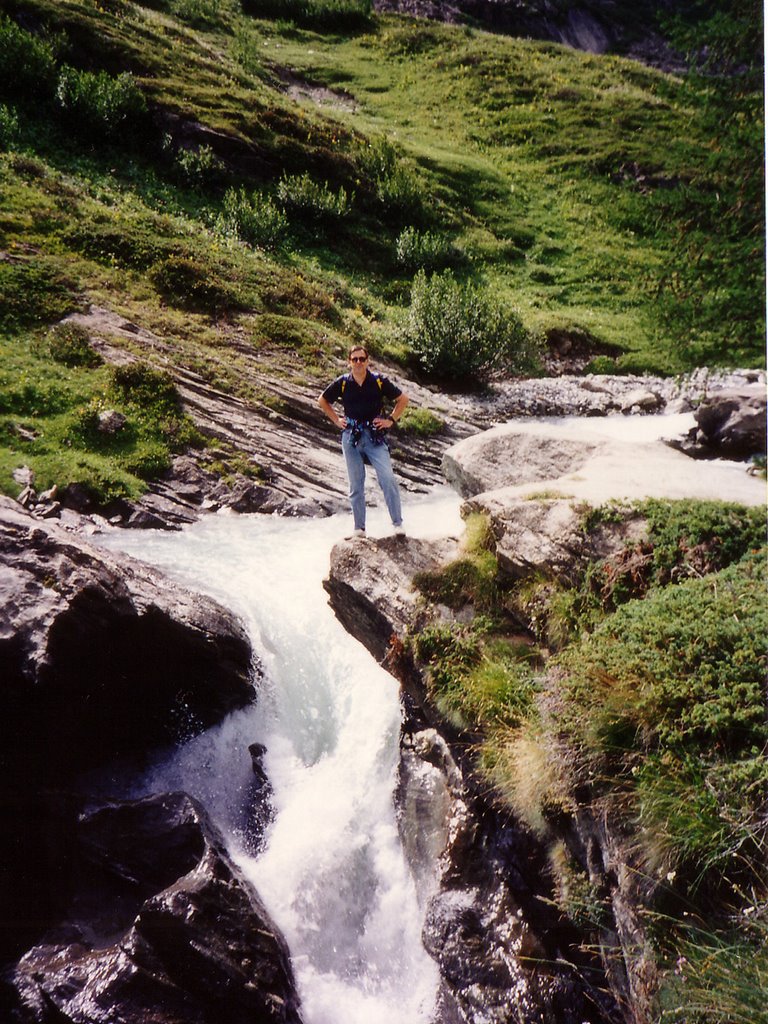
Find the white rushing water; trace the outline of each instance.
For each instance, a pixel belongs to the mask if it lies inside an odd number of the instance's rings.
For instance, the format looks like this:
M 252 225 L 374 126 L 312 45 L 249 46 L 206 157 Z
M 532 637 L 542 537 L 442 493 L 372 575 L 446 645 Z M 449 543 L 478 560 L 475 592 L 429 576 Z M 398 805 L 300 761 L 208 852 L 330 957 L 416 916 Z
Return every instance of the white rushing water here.
M 231 515 L 210 516 L 180 533 L 114 531 L 101 541 L 163 568 L 173 577 L 220 600 L 244 619 L 265 672 L 257 705 L 231 715 L 219 726 L 190 741 L 142 778 L 131 794 L 182 789 L 201 799 L 229 840 L 232 854 L 254 886 L 288 941 L 307 1024 L 427 1024 L 432 1019 L 438 982 L 437 967 L 420 944 L 423 910 L 399 842 L 393 803 L 399 750 L 400 708 L 398 684 L 336 620 L 321 584 L 328 573 L 330 548 L 349 531 L 349 515 L 313 520 Z M 268 748 L 264 763 L 272 787 L 275 812 L 262 853 L 252 857 L 245 840 L 253 775 L 248 746 L 256 741 Z M 462 529 L 457 495 L 442 489 L 424 501 L 408 504 L 408 532 L 417 536 L 459 535 Z M 389 534 L 383 513 L 369 512 L 369 531 L 373 537 Z

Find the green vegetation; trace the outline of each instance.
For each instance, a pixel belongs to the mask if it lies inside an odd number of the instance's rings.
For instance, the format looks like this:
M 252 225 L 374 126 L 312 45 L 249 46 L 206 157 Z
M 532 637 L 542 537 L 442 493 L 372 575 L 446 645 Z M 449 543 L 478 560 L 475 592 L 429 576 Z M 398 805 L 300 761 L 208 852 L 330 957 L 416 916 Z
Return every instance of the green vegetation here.
M 584 530 L 589 532 L 608 522 L 641 517 L 646 525 L 644 540 L 589 568 L 585 581 L 572 589 L 541 578 L 512 583 L 498 570 L 493 534 L 483 517 L 470 517 L 463 554 L 439 572 L 420 575 L 415 582 L 428 599 L 462 613 L 456 622 L 429 626 L 411 638 L 412 649 L 425 670 L 429 696 L 446 721 L 474 738 L 480 768 L 502 800 L 548 844 L 556 904 L 588 933 L 611 922 L 605 890 L 576 857 L 567 824 L 575 813 L 609 817 L 626 838 L 628 855 L 646 904 L 639 909 L 652 937 L 663 979 L 658 996 L 658 1021 L 692 1022 L 761 1020 L 746 979 L 766 981 L 765 902 L 768 895 L 766 801 L 768 789 L 768 727 L 765 714 L 765 680 L 768 675 L 768 552 L 764 544 L 764 511 L 719 502 L 655 501 L 583 509 Z
M 499 37 L 473 29 L 373 14 L 368 0 L 275 0 L 270 5 L 223 0 L 160 0 L 95 4 L 85 0 L 13 0 L 0 16 L 0 178 L 4 199 L 0 228 L 0 330 L 5 343 L 54 362 L 40 341 L 66 315 L 96 302 L 148 328 L 168 344 L 176 362 L 247 398 L 235 335 L 252 340 L 257 359 L 281 373 L 284 351 L 300 352 L 304 377 L 324 377 L 352 340 L 430 375 L 467 387 L 490 372 L 529 372 L 537 340 L 554 331 L 595 340 L 613 370 L 682 371 L 703 358 L 722 364 L 763 361 L 762 260 L 755 257 L 763 226 L 760 176 L 753 159 L 761 127 L 760 84 L 724 29 L 742 24 L 736 7 L 708 30 L 739 75 L 670 76 L 617 57 L 595 57 L 557 46 Z M 58 453 L 60 484 L 79 481 L 81 471 L 68 448 Z M 99 399 L 100 377 L 97 372 L 77 382 L 85 404 Z M 37 471 L 44 456 L 26 451 Z
M 433 436 L 440 433 L 444 427 L 444 423 L 442 419 L 428 408 L 408 406 L 398 422 L 398 429 L 408 434 L 426 437 Z
M 520 372 L 534 367 L 534 343 L 517 313 L 500 305 L 489 293 L 472 284 L 458 282 L 450 270 L 429 277 L 420 269 L 413 281 L 409 311 L 402 333 L 403 343 L 423 372 L 443 381 L 482 382 L 496 369 Z

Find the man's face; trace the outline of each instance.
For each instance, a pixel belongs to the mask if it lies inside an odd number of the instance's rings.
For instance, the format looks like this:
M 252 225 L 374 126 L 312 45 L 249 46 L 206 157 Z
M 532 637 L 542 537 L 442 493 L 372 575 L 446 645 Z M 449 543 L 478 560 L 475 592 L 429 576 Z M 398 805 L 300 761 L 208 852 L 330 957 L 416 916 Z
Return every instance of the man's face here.
M 349 358 L 350 365 L 353 371 L 359 372 L 366 369 L 368 357 L 363 350 L 353 350 Z

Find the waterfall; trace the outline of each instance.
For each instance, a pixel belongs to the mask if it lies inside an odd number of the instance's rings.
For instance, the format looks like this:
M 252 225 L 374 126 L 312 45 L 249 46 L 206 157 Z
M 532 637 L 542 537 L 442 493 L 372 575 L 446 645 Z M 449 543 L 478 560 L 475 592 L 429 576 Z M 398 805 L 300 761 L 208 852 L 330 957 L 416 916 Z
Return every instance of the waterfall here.
M 233 857 L 253 884 L 288 942 L 307 1024 L 429 1024 L 433 1017 L 439 979 L 436 965 L 425 952 L 420 939 L 425 893 L 418 893 L 400 845 L 393 802 L 399 753 L 400 707 L 398 684 L 335 619 L 322 586 L 332 545 L 349 531 L 348 515 L 316 520 L 224 514 L 208 517 L 179 533 L 113 531 L 100 540 L 160 567 L 182 583 L 217 598 L 244 619 L 264 672 L 256 705 L 232 714 L 222 724 L 187 742 L 129 786 L 131 795 L 182 789 L 201 800 L 227 839 Z M 408 531 L 415 536 L 445 536 L 462 532 L 458 497 L 441 488 L 425 499 L 408 504 Z M 274 815 L 261 842 L 254 846 L 250 816 L 255 781 L 248 747 L 256 741 L 266 748 L 263 763 L 271 785 Z M 371 536 L 388 534 L 384 513 L 374 509 L 368 516 Z

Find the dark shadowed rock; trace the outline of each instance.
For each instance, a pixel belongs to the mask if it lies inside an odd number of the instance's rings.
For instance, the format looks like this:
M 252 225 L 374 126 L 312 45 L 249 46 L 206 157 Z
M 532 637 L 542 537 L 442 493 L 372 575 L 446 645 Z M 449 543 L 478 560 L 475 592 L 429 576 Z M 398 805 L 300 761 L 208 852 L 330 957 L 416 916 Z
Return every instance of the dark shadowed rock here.
M 725 390 L 716 393 L 704 400 L 694 414 L 698 427 L 697 441 L 719 455 L 726 457 L 743 457 L 766 453 L 766 388 L 760 384 L 737 389 Z
M 47 522 L 41 523 L 10 500 L 0 498 L 0 660 L 4 724 L 24 729 L 23 759 L 45 761 L 58 778 L 63 772 L 90 767 L 107 756 L 177 738 L 213 724 L 230 710 L 248 703 L 253 697 L 251 648 L 243 625 L 228 611 L 209 598 L 189 592 L 150 567 L 124 556 L 103 551 Z
M 69 860 L 69 901 L 59 921 L 10 973 L 10 987 L 16 998 L 12 1019 L 19 1024 L 117 1024 L 300 1024 L 299 1007 L 287 949 L 265 908 L 229 858 L 221 837 L 200 806 L 185 794 L 166 794 L 135 802 L 111 804 L 80 815 L 74 826 L 74 841 Z
M 763 383 L 717 391 L 707 397 L 693 413 L 697 424 L 681 437 L 667 439 L 665 443 L 693 459 L 712 460 L 717 458 L 744 459 L 766 455 L 766 391 Z
M 0 899 L 3 903 L 0 956 L 17 954 L 46 927 L 56 901 L 56 877 L 51 875 L 48 852 L 60 838 L 45 790 L 64 785 L 74 773 L 98 766 L 118 755 L 136 752 L 193 735 L 254 698 L 252 652 L 243 625 L 228 611 L 210 599 L 185 590 L 139 562 L 98 549 L 53 524 L 39 520 L 9 499 L 0 497 L 0 818 L 6 839 L 0 864 Z

